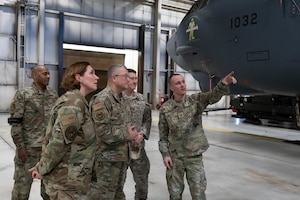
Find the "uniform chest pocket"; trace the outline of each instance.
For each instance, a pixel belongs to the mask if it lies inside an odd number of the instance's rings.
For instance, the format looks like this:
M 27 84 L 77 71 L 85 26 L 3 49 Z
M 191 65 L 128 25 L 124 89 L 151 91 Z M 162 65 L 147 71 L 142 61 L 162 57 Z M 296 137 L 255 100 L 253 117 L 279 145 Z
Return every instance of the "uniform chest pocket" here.
M 83 125 L 82 123 L 82 128 L 84 135 L 84 137 L 86 141 L 86 143 L 92 143 L 95 138 L 95 132 L 94 125 L 91 119 L 89 118 L 87 118 L 84 123 Z
M 110 120 L 111 124 L 118 125 L 120 125 L 124 123 L 124 121 L 120 112 L 121 111 L 116 110 L 112 110 L 111 115 L 111 116 Z
M 144 111 L 145 107 L 145 102 L 141 102 L 135 101 L 136 102 L 132 102 L 131 107 L 130 106 L 131 113 L 133 116 L 137 116 L 139 117 L 143 116 Z
M 191 106 L 187 107 L 186 107 L 166 113 L 166 118 L 168 122 L 169 126 L 169 128 L 173 129 L 177 129 L 178 128 L 182 130 L 189 129 L 191 122 L 194 118 L 193 116 L 195 115 L 196 110 Z
M 165 113 L 166 118 L 169 128 L 172 130 L 178 129 L 178 128 L 180 125 L 180 119 L 178 117 L 178 113 L 176 112 L 167 112 L 169 113 Z
M 31 117 L 35 115 L 39 115 L 43 112 L 40 111 L 43 111 L 43 105 L 41 101 L 41 100 L 33 98 L 29 98 L 31 99 L 27 99 L 25 105 L 25 110 L 26 114 L 32 115 Z

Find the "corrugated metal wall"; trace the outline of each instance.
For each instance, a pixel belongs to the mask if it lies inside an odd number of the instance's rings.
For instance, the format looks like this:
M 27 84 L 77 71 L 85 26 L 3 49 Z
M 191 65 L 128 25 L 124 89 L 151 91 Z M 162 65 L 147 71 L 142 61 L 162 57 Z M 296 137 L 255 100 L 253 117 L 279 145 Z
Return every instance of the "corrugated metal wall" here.
M 17 88 L 17 79 L 16 46 L 16 37 L 14 31 L 15 20 L 14 9 L 11 7 L 3 7 L 3 9 L 1 5 L 0 14 L 0 46 L 1 50 L 0 57 L 0 73 L 1 71 L 0 80 L 0 111 L 7 111 L 10 101 L 14 94 Z
M 132 49 L 141 51 L 141 43 L 145 46 L 142 52 L 144 59 L 141 64 L 144 71 L 144 81 L 143 88 L 145 96 L 151 92 L 151 77 L 149 74 L 153 68 L 152 59 L 154 12 L 154 7 L 152 1 L 86 0 L 44 0 L 45 6 L 45 17 L 41 24 L 39 17 L 39 0 L 18 1 L 8 0 L 6 1 L 0 0 L 0 43 L 1 47 L 0 62 L 1 75 L 0 82 L 0 101 L 1 103 L 0 112 L 8 111 L 9 103 L 17 88 L 29 85 L 32 81 L 27 75 L 28 69 L 36 64 L 44 64 L 48 66 L 52 75 L 50 85 L 57 89 L 59 82 L 58 75 L 59 59 L 63 56 L 58 54 L 59 50 L 62 46 L 59 42 L 59 36 L 62 32 L 59 26 L 59 13 L 63 13 L 64 26 L 63 29 L 63 43 L 80 44 L 102 47 L 110 47 L 122 49 Z M 161 90 L 165 90 L 164 86 L 167 66 L 166 48 L 166 44 L 168 36 L 168 28 L 176 28 L 186 13 L 163 9 L 161 15 L 161 22 L 163 28 L 161 38 L 160 57 L 161 69 L 160 80 Z M 20 48 L 17 44 L 18 36 L 24 36 L 25 46 L 24 57 L 24 66 L 21 66 L 18 53 Z M 20 20 L 23 18 L 18 18 L 18 12 L 23 3 L 24 5 L 25 31 L 20 31 Z M 44 39 L 45 49 L 39 49 L 39 30 L 44 27 L 45 34 Z M 165 1 L 171 5 L 187 9 L 191 6 L 175 1 Z M 144 40 L 141 41 L 141 27 L 146 27 L 144 33 Z M 45 60 L 39 61 L 41 53 L 43 54 Z M 4 93 L 8 95 L 1 95 Z

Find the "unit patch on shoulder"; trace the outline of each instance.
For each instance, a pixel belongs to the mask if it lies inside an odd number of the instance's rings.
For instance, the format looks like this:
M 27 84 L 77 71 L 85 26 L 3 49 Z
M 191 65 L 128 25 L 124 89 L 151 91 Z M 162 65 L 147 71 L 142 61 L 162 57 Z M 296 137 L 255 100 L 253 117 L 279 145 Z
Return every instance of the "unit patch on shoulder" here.
M 73 141 L 77 135 L 77 130 L 76 126 L 72 125 L 68 127 L 67 128 L 65 132 L 65 136 L 67 140 L 68 139 L 69 141 Z
M 93 118 L 98 121 L 100 121 L 104 119 L 105 114 L 106 110 L 104 108 L 104 104 L 102 103 L 98 103 L 94 105 L 93 108 Z
M 99 110 L 94 113 L 94 117 L 96 120 L 100 120 L 99 121 L 104 119 L 104 110 Z

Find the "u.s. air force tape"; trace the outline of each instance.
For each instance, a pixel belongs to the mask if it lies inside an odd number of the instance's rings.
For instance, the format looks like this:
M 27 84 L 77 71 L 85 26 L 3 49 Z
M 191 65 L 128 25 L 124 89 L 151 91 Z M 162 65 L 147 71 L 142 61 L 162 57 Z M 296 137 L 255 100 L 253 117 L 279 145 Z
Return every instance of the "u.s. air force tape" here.
M 18 124 L 22 123 L 23 119 L 24 118 L 14 118 L 10 117 L 9 119 L 8 117 L 8 124 L 12 125 L 13 124 Z
M 70 140 L 68 141 L 73 141 L 77 135 L 77 130 L 76 126 L 72 125 L 68 127 L 67 128 L 65 132 L 66 139 Z

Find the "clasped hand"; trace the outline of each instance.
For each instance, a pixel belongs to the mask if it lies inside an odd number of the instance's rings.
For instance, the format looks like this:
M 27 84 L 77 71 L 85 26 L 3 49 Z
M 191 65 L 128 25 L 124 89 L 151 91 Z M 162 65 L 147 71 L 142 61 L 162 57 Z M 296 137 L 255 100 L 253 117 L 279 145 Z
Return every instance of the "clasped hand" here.
M 134 147 L 139 147 L 144 138 L 143 136 L 143 132 L 142 131 L 138 132 L 135 126 L 130 126 L 128 130 L 129 130 L 130 135 L 131 139 L 131 145 Z
M 43 176 L 42 176 L 38 173 L 37 168 L 38 167 L 40 163 L 38 162 L 35 166 L 29 169 L 28 171 L 32 173 L 32 178 L 37 179 L 43 179 Z

